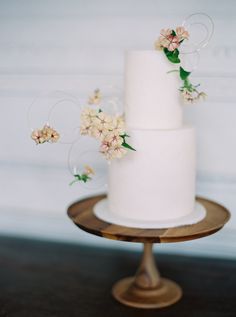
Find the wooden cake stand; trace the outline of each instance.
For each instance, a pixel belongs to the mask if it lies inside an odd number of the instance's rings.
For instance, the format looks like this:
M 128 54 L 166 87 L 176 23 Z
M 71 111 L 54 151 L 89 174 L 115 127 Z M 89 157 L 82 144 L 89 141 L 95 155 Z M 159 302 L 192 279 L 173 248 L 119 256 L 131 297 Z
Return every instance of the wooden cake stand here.
M 196 199 L 205 207 L 207 212 L 206 216 L 203 220 L 196 224 L 173 228 L 161 229 L 146 229 L 130 228 L 105 222 L 97 218 L 93 212 L 93 207 L 97 202 L 105 197 L 105 195 L 101 195 L 82 200 L 71 205 L 68 209 L 68 215 L 77 226 L 83 230 L 95 235 L 110 239 L 134 242 L 139 242 L 144 244 L 144 250 L 140 265 L 134 277 L 125 278 L 119 281 L 113 286 L 112 291 L 113 296 L 120 302 L 129 306 L 141 308 L 162 308 L 173 304 L 179 300 L 182 295 L 182 291 L 179 285 L 172 281 L 161 277 L 155 264 L 154 257 L 152 251 L 153 243 L 165 243 L 186 241 L 196 239 L 207 236 L 216 232 L 221 229 L 230 218 L 230 214 L 228 210 L 222 206 L 212 201 L 201 198 Z

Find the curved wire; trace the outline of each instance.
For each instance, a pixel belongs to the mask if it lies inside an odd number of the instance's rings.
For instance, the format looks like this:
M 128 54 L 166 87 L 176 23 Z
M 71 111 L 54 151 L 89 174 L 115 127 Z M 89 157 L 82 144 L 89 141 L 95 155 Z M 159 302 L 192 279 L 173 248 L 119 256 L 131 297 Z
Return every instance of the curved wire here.
M 52 105 L 49 109 L 49 111 L 46 122 L 47 125 L 50 125 L 51 117 L 54 110 L 58 105 L 58 104 L 68 101 L 66 102 L 70 102 L 76 106 L 80 111 L 80 104 L 75 96 L 69 93 L 63 91 L 57 90 L 50 93 L 43 93 L 35 98 L 34 99 L 31 103 L 28 109 L 27 113 L 27 117 L 28 125 L 30 130 L 33 131 L 34 129 L 31 125 L 31 114 L 33 107 L 36 103 L 39 100 L 47 96 L 50 97 L 57 97 L 56 94 L 62 94 L 67 96 L 69 98 L 64 98 L 58 101 Z M 64 142 L 59 140 L 58 143 L 65 144 L 70 144 L 73 142 Z M 77 126 L 73 128 L 73 131 L 76 131 L 79 127 Z
M 28 108 L 27 115 L 27 120 L 28 126 L 30 130 L 34 130 L 31 124 L 31 114 L 33 107 L 37 101 L 41 100 L 42 99 L 47 96 L 49 97 L 53 96 L 58 93 L 66 95 L 69 97 L 71 97 L 76 100 L 77 98 L 71 94 L 64 91 L 58 90 L 56 90 L 50 93 L 48 92 L 46 93 L 44 92 L 39 95 L 33 99 L 33 100 L 29 106 Z M 67 100 L 73 102 L 80 107 L 80 106 L 79 102 L 78 104 L 70 99 Z M 51 108 L 55 106 L 53 105 L 52 105 Z M 49 111 L 51 111 L 50 109 Z
M 206 34 L 202 41 L 201 41 L 197 44 L 195 44 L 196 48 L 193 50 L 187 52 L 181 51 L 181 54 L 191 54 L 197 52 L 198 52 L 203 48 L 207 46 L 211 39 L 213 35 L 214 31 L 214 23 L 211 17 L 208 15 L 204 13 L 195 13 L 190 15 L 182 22 L 182 26 L 185 27 L 188 22 L 194 17 L 202 17 L 206 18 L 209 23 L 210 27 L 211 26 L 209 30 L 209 27 L 206 25 L 207 24 L 200 21 L 193 22 L 189 24 L 189 26 L 196 25 L 198 25 L 204 28 Z M 186 47 L 187 47 L 186 43 L 185 46 Z

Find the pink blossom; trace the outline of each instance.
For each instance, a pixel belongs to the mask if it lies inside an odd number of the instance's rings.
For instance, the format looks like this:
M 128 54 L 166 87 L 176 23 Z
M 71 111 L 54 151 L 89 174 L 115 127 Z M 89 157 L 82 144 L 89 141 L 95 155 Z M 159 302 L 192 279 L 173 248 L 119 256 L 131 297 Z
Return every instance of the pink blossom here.
M 171 35 L 172 31 L 171 29 L 163 29 L 160 31 L 160 35 L 158 39 L 155 43 L 154 46 L 155 44 L 155 49 L 160 50 L 164 48 L 164 47 L 168 47 L 169 43 L 168 37 Z
M 104 140 L 103 140 L 102 144 L 101 142 L 100 151 L 101 153 L 105 153 L 105 152 L 109 151 L 109 150 L 111 147 L 111 142 Z
M 168 51 L 173 51 L 179 47 L 179 40 L 177 36 L 170 35 L 168 38 L 168 40 L 169 42 L 167 47 Z
M 177 48 L 179 47 L 179 40 L 178 36 L 171 35 L 173 31 L 170 29 L 162 29 L 160 33 L 161 34 L 157 41 L 155 43 L 155 48 L 158 49 L 167 48 L 169 52 L 170 51 L 174 51 Z
M 160 33 L 162 37 L 166 38 L 172 34 L 172 30 L 170 29 L 161 29 Z
M 187 30 L 183 27 L 181 26 L 182 27 L 177 27 L 176 30 L 176 34 L 179 40 L 180 41 L 186 39 L 190 38 L 189 37 L 189 34 Z
M 36 130 L 34 130 L 31 135 L 31 137 L 36 143 L 37 144 L 41 144 L 45 142 L 46 141 L 43 135 L 42 130 L 38 129 Z

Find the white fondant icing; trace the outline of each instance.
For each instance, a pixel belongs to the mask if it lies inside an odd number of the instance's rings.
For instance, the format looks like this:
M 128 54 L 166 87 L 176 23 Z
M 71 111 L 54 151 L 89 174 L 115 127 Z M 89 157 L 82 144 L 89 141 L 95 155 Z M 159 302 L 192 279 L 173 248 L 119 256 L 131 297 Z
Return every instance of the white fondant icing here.
M 128 227 L 137 228 L 149 229 L 153 228 L 155 229 L 170 228 L 194 224 L 200 221 L 205 218 L 206 214 L 205 207 L 198 202 L 195 202 L 194 209 L 193 211 L 185 216 L 176 219 L 168 220 L 169 219 L 163 220 L 158 220 L 152 221 L 133 219 L 124 218 L 119 215 L 112 213 L 109 209 L 108 199 L 103 199 L 96 204 L 93 211 L 97 218 L 112 224 L 115 224 Z
M 151 130 L 131 129 L 128 133 L 130 136 L 129 141 L 136 150 L 136 152 L 130 151 L 126 156 L 121 159 L 117 159 L 112 161 L 109 167 L 109 191 L 108 195 L 109 203 L 109 209 L 113 214 L 123 218 L 144 221 L 161 221 L 174 219 L 185 216 L 193 212 L 194 208 L 195 186 L 195 137 L 194 128 L 190 126 L 185 126 L 179 129 L 169 130 Z
M 126 140 L 138 151 L 134 152 L 130 151 L 124 158 L 111 161 L 109 168 L 109 182 L 108 205 L 105 211 L 100 209 L 99 215 L 103 215 L 116 223 L 122 219 L 122 225 L 128 221 L 128 226 L 132 226 L 132 223 L 142 228 L 142 224 L 148 225 L 153 222 L 155 228 L 158 223 L 170 226 L 179 223 L 184 224 L 197 222 L 203 214 L 196 211 L 195 200 L 195 141 L 194 128 L 190 126 L 184 126 L 182 121 L 183 111 L 179 98 L 179 88 L 181 84 L 178 72 L 167 73 L 172 70 L 179 67 L 169 62 L 163 52 L 153 51 L 129 51 L 126 56 L 125 79 L 125 109 L 126 129 L 130 137 Z M 184 223 L 179 220 L 184 219 Z
M 130 51 L 126 53 L 125 72 L 125 107 L 126 125 L 131 128 L 146 129 L 175 129 L 182 126 L 182 109 L 179 98 L 179 88 L 181 84 L 177 72 L 167 73 L 167 72 L 180 67 L 168 61 L 163 52 L 152 50 L 146 51 Z

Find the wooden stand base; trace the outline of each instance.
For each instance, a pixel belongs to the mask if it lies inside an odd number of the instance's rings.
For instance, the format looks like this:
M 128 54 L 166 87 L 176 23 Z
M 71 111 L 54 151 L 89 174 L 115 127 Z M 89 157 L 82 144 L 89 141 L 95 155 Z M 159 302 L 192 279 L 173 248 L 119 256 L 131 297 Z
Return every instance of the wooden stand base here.
M 205 218 L 196 224 L 173 228 L 159 229 L 151 229 L 129 228 L 114 224 L 108 223 L 96 217 L 93 211 L 95 204 L 105 197 L 105 195 L 101 195 L 88 198 L 75 203 L 70 206 L 68 210 L 68 215 L 78 227 L 85 231 L 105 238 L 124 241 L 144 243 L 144 250 L 141 262 L 135 277 L 127 278 L 123 279 L 115 284 L 112 290 L 112 293 L 116 300 L 126 305 L 139 308 L 160 308 L 172 305 L 180 299 L 182 295 L 181 288 L 175 283 L 169 280 L 161 278 L 154 261 L 152 250 L 152 243 L 165 243 L 186 241 L 196 239 L 210 235 L 220 230 L 227 222 L 230 218 L 230 212 L 222 206 L 212 201 L 202 198 L 196 198 L 205 208 L 207 212 Z
M 144 243 L 144 250 L 141 263 L 134 278 L 133 277 L 125 278 L 119 281 L 113 286 L 112 293 L 116 300 L 117 300 L 123 304 L 134 307 L 150 309 L 151 308 L 161 308 L 169 306 L 175 303 L 180 299 L 182 295 L 182 291 L 180 287 L 175 283 L 167 279 L 161 278 L 156 266 L 152 251 L 152 243 Z

